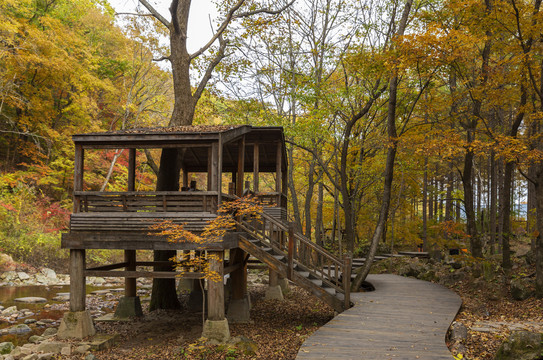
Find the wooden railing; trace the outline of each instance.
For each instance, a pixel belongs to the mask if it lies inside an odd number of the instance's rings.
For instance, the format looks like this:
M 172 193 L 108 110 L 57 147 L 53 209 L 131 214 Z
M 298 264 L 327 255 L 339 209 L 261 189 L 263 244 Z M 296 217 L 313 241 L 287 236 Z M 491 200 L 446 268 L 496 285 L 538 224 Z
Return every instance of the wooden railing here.
M 338 292 L 344 294 L 345 305 L 346 309 L 350 307 L 350 294 L 352 258 L 349 256 L 345 256 L 341 259 L 326 250 L 305 237 L 295 232 L 292 225 L 286 225 L 282 222 L 262 212 L 262 222 L 259 224 L 252 220 L 243 220 L 239 222 L 240 230 L 248 232 L 255 238 L 261 241 L 272 248 L 275 252 L 283 254 L 287 257 L 288 265 L 288 277 L 292 279 L 292 274 L 296 266 L 304 271 L 308 271 L 314 278 L 320 280 L 329 287 L 333 287 Z
M 215 213 L 217 209 L 218 192 L 214 191 L 162 192 L 109 192 L 87 191 L 78 191 L 74 193 L 74 199 L 77 212 L 206 212 Z

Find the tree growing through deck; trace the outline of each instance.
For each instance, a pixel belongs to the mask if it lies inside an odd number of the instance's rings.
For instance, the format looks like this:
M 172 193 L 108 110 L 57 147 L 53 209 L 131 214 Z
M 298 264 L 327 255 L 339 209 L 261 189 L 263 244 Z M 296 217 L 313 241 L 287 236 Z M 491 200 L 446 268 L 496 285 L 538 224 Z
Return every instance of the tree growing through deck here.
M 201 234 L 197 234 L 191 231 L 185 229 L 183 224 L 175 224 L 168 220 L 150 226 L 151 235 L 161 236 L 165 237 L 169 242 L 178 243 L 190 243 L 198 245 L 204 251 L 206 244 L 215 243 L 221 241 L 228 231 L 235 230 L 237 223 L 235 218 L 249 218 L 255 222 L 260 223 L 263 210 L 263 205 L 257 198 L 252 195 L 248 195 L 241 198 L 221 204 L 217 211 L 218 216 L 208 223 Z M 222 281 L 223 277 L 209 265 L 211 261 L 222 261 L 215 255 L 197 250 L 191 254 L 187 252 L 179 252 L 169 259 L 174 263 L 175 270 L 179 272 L 179 277 L 183 277 L 186 272 L 197 272 L 201 273 L 200 284 L 203 294 L 203 287 L 202 280 L 218 282 Z M 202 321 L 205 322 L 205 297 L 203 297 L 202 308 Z

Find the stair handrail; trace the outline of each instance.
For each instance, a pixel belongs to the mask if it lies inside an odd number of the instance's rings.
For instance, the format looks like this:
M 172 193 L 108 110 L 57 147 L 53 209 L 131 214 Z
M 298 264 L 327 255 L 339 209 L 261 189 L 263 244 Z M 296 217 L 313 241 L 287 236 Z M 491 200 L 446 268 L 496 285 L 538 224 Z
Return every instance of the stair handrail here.
M 293 237 L 293 242 L 297 242 L 309 248 L 328 260 L 328 264 L 334 268 L 327 271 L 322 267 L 316 267 L 314 263 L 309 263 L 299 256 L 297 249 L 301 247 L 294 245 L 295 249 L 291 249 L 291 242 L 282 244 L 263 234 L 265 230 L 260 231 L 247 221 L 237 222 L 245 231 L 249 231 L 259 237 L 266 238 L 270 243 L 271 247 L 282 252 L 288 257 L 289 277 L 291 276 L 293 262 L 308 271 L 328 285 L 334 288 L 338 292 L 344 294 L 345 304 L 345 308 L 350 307 L 350 289 L 351 259 L 348 255 L 341 259 L 304 236 L 289 229 L 287 225 L 270 215 L 262 211 L 261 216 L 264 222 L 269 222 L 279 229 Z M 343 274 L 343 278 L 340 278 L 339 274 Z M 335 276 L 330 275 L 334 272 Z

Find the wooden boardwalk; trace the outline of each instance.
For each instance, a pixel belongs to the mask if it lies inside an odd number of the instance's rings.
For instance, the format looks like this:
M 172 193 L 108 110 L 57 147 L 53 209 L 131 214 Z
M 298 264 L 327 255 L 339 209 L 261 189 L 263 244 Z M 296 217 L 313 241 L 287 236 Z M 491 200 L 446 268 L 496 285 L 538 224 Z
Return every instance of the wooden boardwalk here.
M 439 285 L 414 279 L 392 275 L 371 275 L 366 279 L 375 286 L 376 291 L 350 294 L 355 306 L 337 316 L 307 339 L 298 352 L 297 359 L 359 359 L 364 360 L 399 359 L 450 360 L 454 358 L 445 344 L 445 336 L 450 325 L 460 308 L 462 302 L 457 294 Z

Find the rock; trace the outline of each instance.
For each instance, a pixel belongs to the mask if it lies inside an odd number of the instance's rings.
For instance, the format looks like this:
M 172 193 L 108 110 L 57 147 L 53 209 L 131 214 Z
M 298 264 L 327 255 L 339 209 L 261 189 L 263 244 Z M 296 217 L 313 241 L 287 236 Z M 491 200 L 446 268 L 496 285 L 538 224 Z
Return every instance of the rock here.
M 32 304 L 39 303 L 43 303 L 47 302 L 47 299 L 40 297 L 24 297 L 22 298 L 17 298 L 13 301 L 17 302 L 28 303 Z
M 30 344 L 31 343 L 36 344 L 41 342 L 45 340 L 45 337 L 36 335 L 31 335 L 28 340 Z
M 15 360 L 13 356 L 10 354 L 6 355 L 5 355 L 3 359 L 4 360 Z
M 58 331 L 56 328 L 47 328 L 42 334 L 43 337 L 50 337 L 56 335 Z
M 452 325 L 450 331 L 450 340 L 454 342 L 462 342 L 467 339 L 468 334 L 468 330 L 466 326 L 463 323 L 454 321 Z
M 466 354 L 467 350 L 465 346 L 461 343 L 455 343 L 455 344 L 451 346 L 450 351 L 455 355 L 457 355 L 462 354 L 462 355 Z M 460 357 L 456 357 L 454 358 L 458 358 Z
M 110 293 L 110 290 L 94 290 L 96 291 L 92 291 L 91 294 L 96 295 L 106 295 Z
M 88 354 L 85 358 L 85 360 L 96 360 L 96 357 L 92 354 Z
M 1 253 L 0 256 L 0 271 L 6 272 L 9 271 L 14 271 L 16 268 L 16 264 L 11 256 L 7 254 Z
M 512 331 L 508 340 L 502 344 L 496 355 L 495 360 L 539 360 L 543 351 L 543 333 L 535 333 L 527 331 Z
M 49 280 L 45 275 L 38 273 L 35 276 L 35 280 L 37 283 L 44 284 L 48 284 L 49 282 Z
M 239 349 L 243 354 L 247 356 L 251 356 L 255 355 L 258 350 L 258 346 L 255 342 L 248 338 L 243 336 L 238 336 L 240 337 L 235 337 L 230 340 L 229 343 L 233 343 L 237 349 Z
M 54 359 L 54 354 L 52 353 L 45 353 L 43 354 L 38 354 L 38 360 L 50 360 Z
M 0 343 L 0 354 L 10 354 L 13 350 L 15 347 L 13 343 L 9 342 L 4 342 Z
M 37 322 L 37 320 L 32 318 L 28 318 L 30 319 L 25 319 L 24 323 L 28 325 L 29 324 L 31 324 Z
M 520 301 L 524 300 L 528 298 L 532 295 L 532 291 L 530 290 L 528 281 L 520 279 L 515 279 L 511 281 L 510 290 L 511 288 L 511 294 L 514 300 Z
M 45 319 L 41 319 L 41 322 L 46 324 L 50 324 L 55 322 L 55 320 L 51 319 L 47 319 L 47 318 Z
M 66 345 L 65 343 L 59 342 L 48 341 L 44 341 L 38 345 L 36 351 L 39 352 L 50 353 L 59 354 Z
M 24 324 L 18 324 L 7 329 L 9 334 L 24 334 L 29 332 L 32 331 L 30 327 L 28 325 Z
M 14 271 L 5 271 L 0 277 L 3 281 L 8 282 L 12 281 L 18 277 L 17 273 Z
M 57 279 L 57 275 L 55 271 L 51 269 L 47 268 L 42 268 L 41 271 L 42 274 L 46 277 L 50 279 L 55 280 Z
M 83 354 L 90 350 L 91 348 L 91 346 L 89 345 L 80 345 L 75 348 L 74 353 L 79 354 Z
M 22 272 L 18 272 L 17 275 L 20 280 L 23 281 L 30 279 L 30 275 L 26 274 L 28 273 Z
M 24 360 L 38 360 L 38 355 L 36 354 L 30 354 L 25 356 L 21 359 Z
M 18 311 L 16 306 L 12 306 L 3 310 L 1 314 L 3 315 L 1 316 L 6 316 L 11 315 L 17 312 L 19 312 Z
M 87 284 L 93 284 L 99 286 L 100 286 L 106 283 L 106 281 L 104 278 L 98 277 L 91 277 L 87 278 Z
M 68 346 L 63 347 L 61 350 L 61 355 L 63 355 L 67 356 L 71 355 L 72 351 L 71 346 L 68 345 Z

